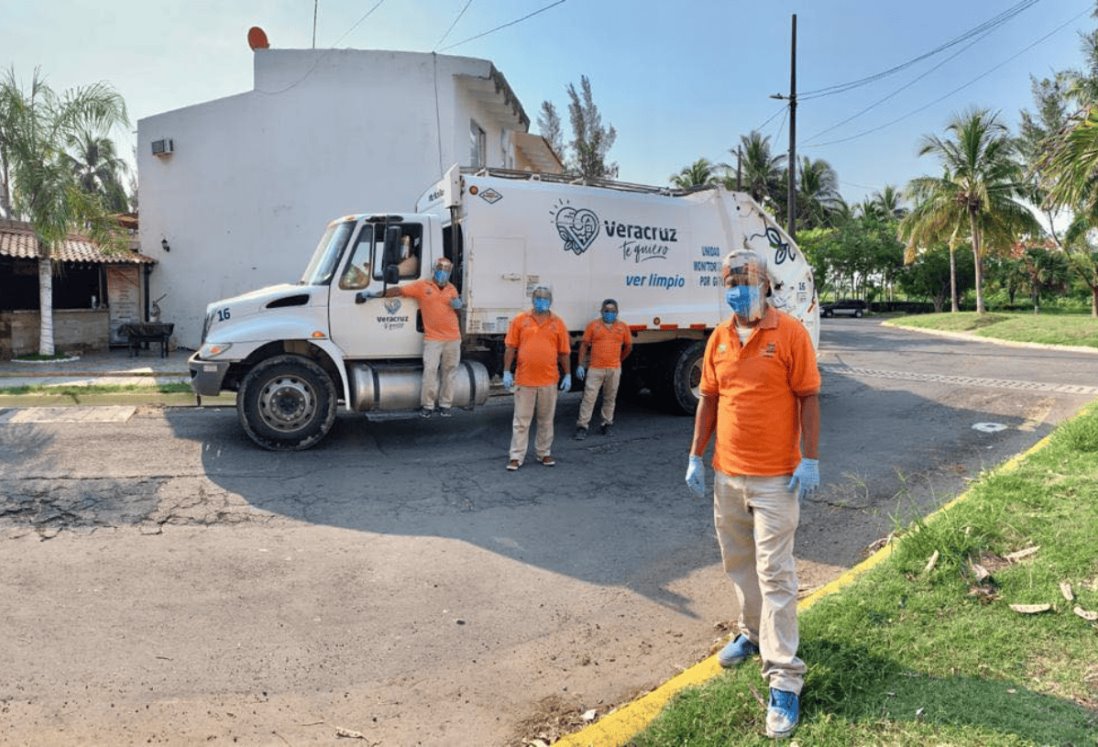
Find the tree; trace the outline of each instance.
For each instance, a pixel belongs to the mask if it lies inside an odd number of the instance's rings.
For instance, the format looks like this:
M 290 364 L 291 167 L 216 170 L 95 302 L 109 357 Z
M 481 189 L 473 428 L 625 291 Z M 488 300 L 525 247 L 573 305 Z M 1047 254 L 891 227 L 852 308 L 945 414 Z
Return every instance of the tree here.
M 0 97 L 11 109 L 2 124 L 5 129 L 2 138 L 6 148 L 5 163 L 10 165 L 15 212 L 26 217 L 34 230 L 37 246 L 41 327 L 39 353 L 53 356 L 52 291 L 53 251 L 72 231 L 85 231 L 95 241 L 110 247 L 119 243 L 106 207 L 99 198 L 84 191 L 65 157 L 65 146 L 83 131 L 106 132 L 115 126 L 129 124 L 122 97 L 104 82 L 55 94 L 35 70 L 29 88 L 23 91 L 12 69 L 0 84 Z
M 997 115 L 986 110 L 973 110 L 954 117 L 945 128 L 949 136 L 944 139 L 934 135 L 924 135 L 918 151 L 920 156 L 936 155 L 943 169 L 941 177 L 918 177 L 910 182 L 909 189 L 917 205 L 901 224 L 901 230 L 911 247 L 944 241 L 954 248 L 960 238 L 967 237 L 971 244 L 973 256 L 977 312 L 984 313 L 985 309 L 982 287 L 982 257 L 987 250 L 1009 248 L 1020 233 L 1040 231 L 1035 218 L 1017 199 L 1025 193 L 1022 169 L 1015 159 L 1016 147 Z
M 743 176 L 743 184 L 756 202 L 764 206 L 773 206 L 774 196 L 779 192 L 783 177 L 783 171 L 786 158 L 784 155 L 775 155 L 771 153 L 770 138 L 754 130 L 747 135 L 741 136 L 741 149 L 742 153 L 741 168 Z M 733 156 L 737 155 L 736 150 L 730 150 Z
M 543 101 L 537 118 L 540 135 L 545 139 L 556 154 L 563 160 L 564 156 L 564 151 L 561 121 L 554 105 L 549 101 Z
M 68 164 L 85 192 L 99 197 L 109 210 L 118 213 L 127 211 L 129 202 L 120 176 L 128 172 L 128 168 L 124 160 L 117 156 L 113 141 L 107 137 L 98 136 L 90 132 L 85 131 L 78 134 L 69 144 L 70 150 L 76 155 L 66 154 L 62 157 Z
M 571 169 L 584 179 L 616 178 L 618 172 L 618 165 L 607 161 L 608 153 L 616 139 L 616 131 L 612 125 L 607 127 L 603 126 L 600 111 L 594 102 L 589 79 L 584 74 L 581 78 L 580 92 L 577 92 L 573 84 L 569 84 L 567 91 L 570 99 L 569 110 L 570 119 L 573 132 Z
M 967 253 L 957 258 L 944 243 L 925 248 L 904 269 L 897 277 L 898 284 L 909 297 L 929 299 L 933 304 L 935 312 L 941 312 L 948 296 L 956 297 L 957 289 L 966 289 L 972 286 L 973 280 L 972 258 Z
M 808 228 L 831 226 L 835 224 L 835 216 L 841 214 L 844 202 L 839 192 L 837 174 L 828 162 L 822 159 L 813 160 L 808 157 L 803 157 L 799 166 L 799 175 L 797 189 L 797 203 L 798 225 Z
M 715 173 L 715 165 L 705 158 L 700 158 L 689 166 L 683 168 L 679 173 L 670 177 L 670 181 L 673 186 L 682 189 L 708 185 L 717 183 L 718 179 Z

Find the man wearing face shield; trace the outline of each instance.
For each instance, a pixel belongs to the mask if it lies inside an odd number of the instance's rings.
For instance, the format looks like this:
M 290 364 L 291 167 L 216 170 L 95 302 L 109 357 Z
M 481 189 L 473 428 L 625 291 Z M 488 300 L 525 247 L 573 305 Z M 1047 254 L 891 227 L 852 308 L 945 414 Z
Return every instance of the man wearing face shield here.
M 551 312 L 552 292 L 548 286 L 537 286 L 532 293 L 532 309 L 518 314 L 510 325 L 505 341 L 503 384 L 514 392 L 514 408 L 513 429 L 507 470 L 515 471 L 523 464 L 527 451 L 530 424 L 536 413 L 537 429 L 535 452 L 538 461 L 545 466 L 555 466 L 555 460 L 551 455 L 558 379 L 560 392 L 571 389 L 570 360 L 570 338 L 563 320 Z M 513 375 L 510 369 L 517 359 L 517 368 Z M 565 372 L 561 380 L 559 371 Z
M 464 306 L 455 286 L 449 282 L 453 264 L 447 258 L 439 258 L 434 263 L 432 277 L 421 279 L 406 285 L 389 287 L 383 297 L 404 296 L 419 301 L 424 330 L 423 375 L 421 386 L 421 416 L 426 418 L 431 416 L 437 406 L 439 414 L 443 417 L 450 417 L 452 410 L 454 374 L 460 362 L 461 338 L 457 312 Z M 367 298 L 382 297 L 380 293 L 366 293 Z
M 746 249 L 729 254 L 722 265 L 726 300 L 734 315 L 716 328 L 707 343 L 686 483 L 700 498 L 705 492 L 705 472 L 702 456 L 714 431 L 714 519 L 725 571 L 731 579 L 739 605 L 738 634 L 717 656 L 722 667 L 733 667 L 759 654 L 770 689 L 766 726 L 768 736 L 781 739 L 793 733 L 799 719 L 799 698 L 806 666 L 798 657 L 797 584 L 793 551 L 801 500 L 818 488 L 819 378 L 815 354 L 808 332 L 796 319 L 767 305 L 769 286 L 765 258 Z
M 599 392 L 603 395 L 600 430 L 603 435 L 611 435 L 613 424 L 616 398 L 621 376 L 621 365 L 631 352 L 632 338 L 628 327 L 618 319 L 618 305 L 614 299 L 605 299 L 601 305 L 600 318 L 590 322 L 586 327 L 579 350 L 576 373 L 577 378 L 586 383 L 578 417 L 575 440 L 584 440 L 588 434 L 588 428 Z

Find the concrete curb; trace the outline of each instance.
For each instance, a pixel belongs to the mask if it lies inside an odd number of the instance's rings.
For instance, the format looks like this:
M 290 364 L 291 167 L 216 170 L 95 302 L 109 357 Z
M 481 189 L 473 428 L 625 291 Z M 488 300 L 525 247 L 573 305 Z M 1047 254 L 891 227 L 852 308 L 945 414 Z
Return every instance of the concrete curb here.
M 554 743 L 558 747 L 624 747 L 641 731 L 654 721 L 673 697 L 685 688 L 700 685 L 720 674 L 723 670 L 714 654 L 684 671 L 645 695 L 606 715 L 599 721 Z M 804 612 L 822 599 L 846 587 L 888 558 L 893 553 L 893 544 L 889 543 L 866 559 L 798 602 L 798 613 Z M 1006 474 L 1017 469 L 1022 462 L 1048 445 L 1050 437 L 1046 436 L 1024 452 L 1012 457 L 989 473 Z M 971 488 L 946 503 L 926 518 L 930 522 L 970 496 Z
M 989 343 L 1007 347 L 1054 350 L 1068 352 L 1080 352 L 1092 354 L 1098 354 L 1098 348 L 1085 346 L 1075 346 L 1004 340 L 999 338 L 987 337 L 968 332 L 960 332 L 922 328 L 899 324 L 892 320 L 887 320 L 878 323 L 883 326 L 953 339 Z

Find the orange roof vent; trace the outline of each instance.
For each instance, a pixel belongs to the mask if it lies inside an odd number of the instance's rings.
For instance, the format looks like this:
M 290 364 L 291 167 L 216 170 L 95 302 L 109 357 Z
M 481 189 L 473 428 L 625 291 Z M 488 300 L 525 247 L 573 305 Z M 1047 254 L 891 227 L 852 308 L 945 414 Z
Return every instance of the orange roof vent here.
M 253 51 L 259 49 L 268 49 L 270 45 L 266 34 L 263 29 L 257 26 L 254 26 L 249 29 L 247 36 L 248 44 Z

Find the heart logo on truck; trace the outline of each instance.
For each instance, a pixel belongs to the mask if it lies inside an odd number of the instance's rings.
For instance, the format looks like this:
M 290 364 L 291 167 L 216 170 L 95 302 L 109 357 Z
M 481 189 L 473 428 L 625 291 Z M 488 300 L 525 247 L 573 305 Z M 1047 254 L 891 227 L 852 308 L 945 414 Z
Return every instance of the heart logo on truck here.
M 586 251 L 597 237 L 600 229 L 598 216 L 592 211 L 584 208 L 578 209 L 563 205 L 556 213 L 555 222 L 559 234 L 564 243 L 564 249 L 578 255 Z

